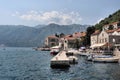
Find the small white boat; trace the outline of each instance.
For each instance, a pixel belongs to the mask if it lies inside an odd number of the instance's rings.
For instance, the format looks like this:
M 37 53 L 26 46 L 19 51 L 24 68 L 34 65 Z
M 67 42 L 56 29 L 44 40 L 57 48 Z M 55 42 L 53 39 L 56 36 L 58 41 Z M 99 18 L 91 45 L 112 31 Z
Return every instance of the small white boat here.
M 85 47 L 81 47 L 79 50 L 80 52 L 85 53 L 86 53 L 86 48 Z
M 115 56 L 107 55 L 96 55 L 90 54 L 92 55 L 89 55 L 87 59 L 88 61 L 99 62 L 106 62 L 111 63 L 120 61 L 119 60 L 119 58 Z
M 55 55 L 57 55 L 59 53 L 59 49 L 51 49 L 50 54 Z
M 106 57 L 102 58 L 98 57 L 99 58 L 93 58 L 92 61 L 95 62 L 101 62 L 112 63 L 116 63 L 120 60 L 119 59 L 118 57 L 108 57 L 104 58 Z
M 55 55 L 57 55 L 60 51 L 60 46 L 53 46 L 55 47 L 51 47 L 50 54 Z

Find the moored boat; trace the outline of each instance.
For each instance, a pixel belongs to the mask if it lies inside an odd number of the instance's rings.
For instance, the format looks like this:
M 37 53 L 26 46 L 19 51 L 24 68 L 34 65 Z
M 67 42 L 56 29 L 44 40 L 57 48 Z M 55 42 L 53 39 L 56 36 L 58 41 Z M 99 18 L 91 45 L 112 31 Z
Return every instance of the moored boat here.
M 107 55 L 96 55 L 92 54 L 88 56 L 87 60 L 89 61 L 98 62 L 102 62 L 111 63 L 115 63 L 119 61 L 119 58 L 117 56 Z
M 109 58 L 114 56 L 108 55 L 102 55 L 94 54 L 90 54 L 87 56 L 87 60 L 90 61 L 91 61 L 95 58 Z
M 59 53 L 59 49 L 51 49 L 50 54 L 55 55 L 57 55 Z
M 94 62 L 98 62 L 111 63 L 118 63 L 119 59 L 118 57 L 110 57 L 106 58 L 93 58 L 92 62 L 93 61 Z
M 55 55 L 57 55 L 60 51 L 60 46 L 53 46 L 55 47 L 51 47 L 51 49 L 50 54 Z

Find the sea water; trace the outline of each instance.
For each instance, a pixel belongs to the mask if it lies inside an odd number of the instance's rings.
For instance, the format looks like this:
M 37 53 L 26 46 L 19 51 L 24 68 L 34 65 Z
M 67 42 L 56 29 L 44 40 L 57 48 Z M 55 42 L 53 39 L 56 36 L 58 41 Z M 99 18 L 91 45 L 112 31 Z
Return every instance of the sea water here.
M 72 66 L 68 69 L 51 69 L 50 66 L 50 61 L 53 56 L 52 55 L 51 56 L 49 51 L 35 51 L 34 49 L 30 48 L 23 48 L 9 47 L 4 48 L 6 49 L 0 48 L 0 80 L 120 80 L 120 64 L 118 63 L 95 63 L 87 61 L 85 57 L 78 56 L 79 60 L 78 59 L 78 64 L 74 65 L 70 65 Z

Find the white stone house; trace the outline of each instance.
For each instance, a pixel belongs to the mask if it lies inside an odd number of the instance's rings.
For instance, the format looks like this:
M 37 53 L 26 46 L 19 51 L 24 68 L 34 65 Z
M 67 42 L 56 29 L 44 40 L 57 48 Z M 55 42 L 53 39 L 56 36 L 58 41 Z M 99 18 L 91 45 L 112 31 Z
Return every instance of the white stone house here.
M 105 25 L 105 26 L 104 25 L 102 31 L 99 34 L 95 34 L 96 33 L 95 31 L 91 36 L 91 48 L 95 48 L 95 47 L 101 47 L 108 43 L 112 45 L 114 44 L 113 38 L 115 40 L 115 43 L 120 44 L 120 26 L 118 22 L 112 23 L 113 24 Z M 109 25 L 113 25 L 113 30 L 109 30 L 109 28 L 110 26 Z M 95 34 L 95 35 L 94 35 Z
M 103 26 L 103 30 L 109 30 L 109 26 L 110 28 L 112 25 L 113 29 L 117 29 L 120 28 L 120 22 L 113 22 L 115 23 L 108 24 Z
M 91 36 L 91 47 L 95 47 L 96 45 L 97 43 L 98 45 L 98 37 L 100 33 L 99 29 L 98 31 L 97 29 Z
M 75 39 L 74 37 L 70 35 L 71 36 L 66 36 L 64 39 L 64 50 L 68 50 L 70 48 L 74 48 L 75 42 L 76 37 Z
M 108 42 L 109 40 L 109 34 L 105 31 L 104 30 L 102 31 L 101 32 L 98 37 L 98 43 L 100 44 L 104 44 Z
M 53 35 L 49 36 L 45 39 L 45 46 L 51 47 L 59 45 L 59 38 Z

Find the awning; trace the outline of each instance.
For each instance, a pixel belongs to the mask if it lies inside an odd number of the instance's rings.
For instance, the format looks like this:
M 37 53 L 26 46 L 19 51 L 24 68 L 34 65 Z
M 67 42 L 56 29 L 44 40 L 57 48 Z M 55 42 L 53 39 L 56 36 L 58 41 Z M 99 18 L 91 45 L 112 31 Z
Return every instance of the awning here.
M 59 46 L 55 46 L 50 48 L 54 49 L 59 49 L 61 47 Z
M 104 43 L 100 43 L 102 44 L 95 44 L 90 46 L 91 48 L 100 47 L 106 44 Z
M 106 43 L 102 46 L 107 47 L 109 47 L 107 46 L 112 47 L 112 44 L 108 43 Z

